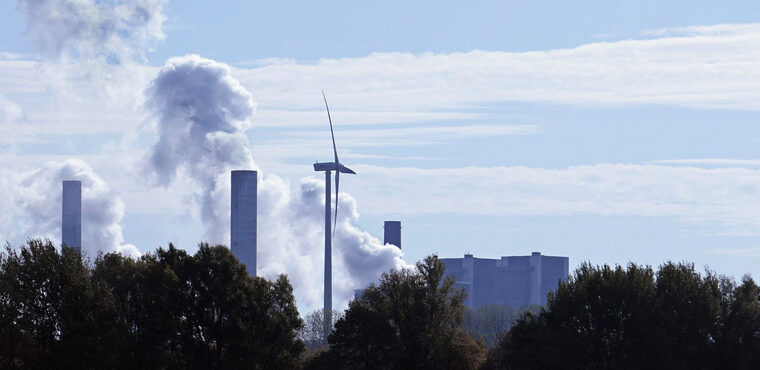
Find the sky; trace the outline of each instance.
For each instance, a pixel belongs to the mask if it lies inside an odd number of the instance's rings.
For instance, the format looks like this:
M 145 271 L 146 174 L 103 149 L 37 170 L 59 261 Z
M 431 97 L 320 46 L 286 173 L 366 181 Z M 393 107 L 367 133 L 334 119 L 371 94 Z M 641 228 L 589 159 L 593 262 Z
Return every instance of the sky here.
M 318 308 L 321 297 L 321 229 L 322 176 L 313 172 L 312 163 L 333 158 L 321 90 L 329 100 L 340 160 L 358 173 L 342 179 L 336 247 L 336 301 L 345 303 L 352 290 L 375 280 L 382 270 L 406 266 L 434 252 L 443 257 L 525 255 L 533 251 L 569 257 L 571 269 L 582 263 L 658 265 L 668 260 L 686 261 L 738 279 L 745 274 L 760 277 L 760 5 L 755 1 L 589 1 L 353 2 L 165 1 L 20 0 L 0 3 L 0 192 L 0 237 L 15 245 L 35 236 L 60 237 L 60 179 L 83 179 L 83 249 L 94 256 L 100 250 L 139 255 L 171 242 L 192 252 L 200 240 L 228 244 L 228 170 L 244 168 L 260 171 L 259 271 L 269 277 L 286 272 L 293 282 L 300 308 Z M 402 221 L 402 252 L 381 245 L 383 220 Z

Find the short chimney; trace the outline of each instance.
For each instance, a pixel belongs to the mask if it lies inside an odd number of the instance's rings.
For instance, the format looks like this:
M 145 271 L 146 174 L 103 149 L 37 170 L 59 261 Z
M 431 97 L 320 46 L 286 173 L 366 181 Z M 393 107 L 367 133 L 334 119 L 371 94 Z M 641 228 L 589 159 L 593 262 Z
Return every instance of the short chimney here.
M 81 181 L 63 181 L 62 186 L 62 221 L 61 225 L 62 235 L 61 240 L 64 247 L 74 248 L 77 252 L 81 253 Z
M 384 221 L 384 244 L 391 244 L 396 246 L 401 249 L 401 221 Z

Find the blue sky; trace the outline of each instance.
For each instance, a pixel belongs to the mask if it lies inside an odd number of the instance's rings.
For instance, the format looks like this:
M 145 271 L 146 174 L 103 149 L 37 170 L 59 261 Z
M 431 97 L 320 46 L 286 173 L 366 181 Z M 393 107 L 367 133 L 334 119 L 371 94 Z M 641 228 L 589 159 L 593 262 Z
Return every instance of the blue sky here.
M 4 125 L 0 159 L 9 170 L 27 174 L 67 159 L 81 160 L 98 178 L 101 194 L 110 196 L 113 216 L 102 224 L 120 231 L 106 243 L 130 245 L 144 253 L 171 240 L 193 251 L 196 241 L 210 238 L 198 204 L 198 184 L 181 178 L 166 187 L 152 186 L 140 169 L 157 136 L 157 117 L 146 109 L 146 88 L 169 58 L 194 53 L 230 66 L 230 76 L 249 92 L 257 108 L 245 133 L 257 167 L 281 180 L 295 194 L 303 177 L 314 176 L 310 163 L 332 156 L 319 90 L 324 89 L 331 104 L 341 159 L 359 173 L 341 181 L 353 228 L 381 238 L 383 219 L 399 219 L 403 226 L 404 260 L 411 263 L 433 252 L 449 258 L 469 252 L 482 257 L 527 254 L 534 251 L 571 257 L 571 262 L 659 264 L 666 260 L 689 261 L 737 278 L 746 273 L 760 276 L 760 129 L 760 3 L 752 1 L 507 2 L 503 1 L 451 2 L 253 2 L 143 1 L 166 20 L 132 30 L 131 22 L 105 42 L 88 33 L 51 32 L 50 19 L 8 1 L 0 5 L 0 124 Z M 28 186 L 28 176 L 0 183 L 13 197 L 0 205 L 19 209 L 10 217 L 0 218 L 0 236 L 13 242 L 31 234 L 57 236 L 54 221 L 37 228 L 24 226 L 40 217 L 29 191 L 56 188 Z

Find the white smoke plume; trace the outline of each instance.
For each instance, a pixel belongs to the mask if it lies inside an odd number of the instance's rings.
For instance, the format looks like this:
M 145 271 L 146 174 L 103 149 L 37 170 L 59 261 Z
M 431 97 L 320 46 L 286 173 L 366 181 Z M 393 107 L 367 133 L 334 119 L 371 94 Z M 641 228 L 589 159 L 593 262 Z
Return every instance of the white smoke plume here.
M 169 59 L 147 91 L 147 106 L 156 119 L 158 138 L 146 158 L 146 169 L 157 185 L 169 185 L 177 175 L 189 176 L 200 188 L 196 195 L 209 242 L 229 244 L 230 169 L 256 169 L 245 132 L 250 126 L 250 119 L 255 109 L 251 94 L 233 77 L 227 65 L 193 55 Z M 296 190 L 277 176 L 259 172 L 258 219 L 258 270 L 261 275 L 270 278 L 284 272 L 291 278 L 300 308 L 309 310 L 321 307 L 324 239 L 324 183 L 314 178 L 304 178 Z M 333 251 L 333 289 L 338 307 L 351 297 L 353 289 L 360 288 L 377 279 L 382 271 L 405 266 L 400 249 L 384 245 L 380 241 L 353 225 L 358 217 L 355 201 L 346 194 L 341 194 L 339 217 Z
M 111 63 L 121 63 L 127 60 L 145 60 L 145 51 L 165 36 L 162 29 L 165 18 L 163 11 L 165 0 L 18 0 L 18 8 L 27 18 L 27 33 L 45 57 L 80 60 L 85 59 L 101 58 Z
M 307 312 L 322 306 L 324 247 L 324 180 L 311 177 L 302 179 L 299 187 L 294 191 L 276 175 L 266 175 L 259 181 L 258 206 L 258 270 L 261 275 L 270 277 L 286 272 L 294 285 L 296 297 L 301 308 L 308 307 Z M 370 283 L 376 281 L 383 271 L 408 267 L 402 259 L 402 251 L 392 245 L 384 245 L 377 238 L 353 225 L 359 218 L 354 198 L 342 192 L 339 198 L 339 214 L 333 247 L 333 293 L 337 309 L 351 297 L 354 289 L 364 288 Z
M 244 131 L 250 127 L 249 120 L 255 109 L 251 94 L 232 77 L 226 65 L 194 55 L 169 59 L 149 88 L 146 99 L 148 108 L 158 121 L 158 140 L 150 150 L 148 170 L 158 185 L 168 185 L 180 170 L 200 186 L 199 200 L 202 220 L 206 226 L 206 237 L 210 240 L 219 242 L 229 239 L 229 212 L 218 206 L 229 200 L 229 169 L 256 169 Z
M 5 240 L 15 244 L 22 242 L 27 238 L 49 238 L 60 245 L 61 225 L 61 196 L 63 180 L 78 180 L 82 182 L 82 251 L 92 258 L 99 252 L 119 252 L 123 254 L 135 256 L 140 254 L 134 245 L 124 244 L 122 229 L 120 225 L 124 212 L 124 205 L 120 197 L 110 190 L 106 183 L 82 160 L 69 159 L 64 161 L 48 163 L 40 169 L 16 175 L 9 173 L 2 174 L 6 184 L 2 184 L 2 188 L 14 190 L 3 205 L 3 209 L 13 214 L 13 220 L 4 222 L 4 230 L 23 230 L 17 235 L 1 235 Z

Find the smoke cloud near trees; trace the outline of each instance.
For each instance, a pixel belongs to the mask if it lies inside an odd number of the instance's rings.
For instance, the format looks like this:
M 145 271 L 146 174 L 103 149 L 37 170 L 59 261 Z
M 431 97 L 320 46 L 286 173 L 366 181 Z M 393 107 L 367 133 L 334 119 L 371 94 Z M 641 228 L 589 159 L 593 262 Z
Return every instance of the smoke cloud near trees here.
M 144 169 L 156 186 L 167 186 L 178 176 L 187 176 L 198 186 L 195 194 L 208 242 L 229 244 L 230 190 L 230 171 L 238 169 L 259 169 L 258 224 L 258 271 L 266 278 L 285 272 L 294 284 L 296 297 L 302 307 L 317 308 L 321 302 L 322 278 L 323 269 L 324 183 L 312 177 L 303 178 L 295 189 L 276 175 L 262 172 L 254 162 L 246 132 L 255 109 L 252 95 L 233 77 L 225 64 L 195 55 L 170 58 L 146 91 L 146 105 L 156 122 L 157 139 L 145 158 Z M 379 277 L 382 271 L 405 267 L 400 249 L 383 244 L 376 238 L 355 226 L 358 215 L 355 199 L 342 193 L 338 200 L 340 209 L 333 252 L 334 292 L 338 301 L 345 301 L 352 296 L 353 289 L 362 288 Z
M 1 171 L 0 175 L 9 183 L 3 185 L 16 189 L 5 199 L 3 209 L 9 211 L 12 216 L 2 220 L 4 230 L 20 230 L 14 234 L 0 234 L 3 239 L 9 241 L 20 242 L 27 238 L 42 237 L 60 242 L 61 228 L 61 183 L 65 180 L 78 180 L 82 182 L 82 208 L 87 211 L 82 213 L 82 251 L 93 258 L 100 252 L 119 252 L 126 255 L 138 256 L 141 252 L 133 245 L 124 243 L 123 232 L 120 224 L 124 214 L 124 204 L 122 200 L 93 169 L 81 160 L 70 159 L 62 162 L 50 162 L 41 168 L 14 176 L 10 171 Z
M 267 278 L 286 273 L 292 280 L 300 307 L 307 310 L 321 307 L 323 263 L 324 203 L 324 184 L 320 179 L 306 177 L 294 185 L 272 173 L 277 169 L 261 170 L 254 161 L 247 133 L 256 107 L 252 94 L 238 82 L 226 64 L 194 55 L 171 57 L 146 86 L 144 73 L 156 71 L 145 67 L 146 53 L 164 37 L 165 0 L 140 0 L 127 2 L 82 0 L 18 0 L 18 8 L 27 18 L 27 36 L 38 49 L 41 62 L 38 66 L 46 77 L 54 97 L 68 97 L 81 104 L 85 101 L 101 101 L 106 104 L 141 106 L 154 131 L 135 126 L 131 135 L 147 135 L 149 146 L 125 137 L 111 155 L 122 153 L 142 160 L 126 159 L 120 163 L 137 167 L 124 169 L 129 176 L 144 174 L 150 180 L 145 184 L 99 175 L 83 159 L 50 161 L 42 168 L 20 165 L 22 175 L 11 176 L 2 187 L 18 189 L 12 199 L 3 201 L 12 204 L 18 217 L 1 218 L 5 230 L 19 230 L 1 237 L 17 245 L 28 237 L 51 237 L 55 242 L 60 233 L 60 202 L 60 182 L 65 179 L 83 180 L 83 250 L 92 255 L 98 252 L 120 251 L 127 254 L 139 254 L 138 248 L 125 244 L 121 224 L 125 207 L 121 197 L 105 182 L 139 188 L 169 188 L 179 177 L 195 186 L 191 191 L 179 185 L 170 189 L 191 193 L 177 196 L 194 200 L 188 209 L 192 212 L 197 207 L 204 229 L 204 240 L 229 245 L 230 169 L 259 169 L 258 230 L 258 272 Z M 333 250 L 334 295 L 338 306 L 352 296 L 353 289 L 362 288 L 379 277 L 382 271 L 406 266 L 401 251 L 380 241 L 355 225 L 359 215 L 355 200 L 345 192 L 338 197 L 339 215 Z M 19 123 L 20 109 L 5 109 Z M 89 89 L 77 89 L 84 82 Z M 137 76 L 126 84 L 130 75 Z

